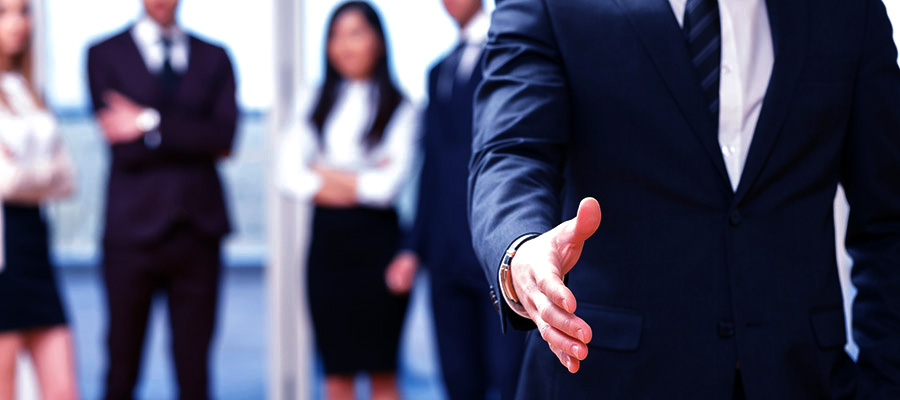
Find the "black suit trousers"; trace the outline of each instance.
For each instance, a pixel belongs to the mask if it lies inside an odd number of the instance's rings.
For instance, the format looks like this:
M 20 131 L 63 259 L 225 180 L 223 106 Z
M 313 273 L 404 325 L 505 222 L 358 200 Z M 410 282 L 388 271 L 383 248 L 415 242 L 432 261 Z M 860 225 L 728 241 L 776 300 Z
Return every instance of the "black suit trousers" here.
M 189 225 L 181 223 L 173 227 L 168 234 L 154 244 L 138 246 L 107 246 L 104 250 L 103 272 L 106 289 L 109 321 L 108 330 L 108 351 L 106 400 L 131 399 L 139 373 L 149 312 L 155 294 L 166 293 L 172 338 L 172 348 L 181 399 L 209 399 L 208 358 L 215 323 L 221 266 L 220 255 L 220 238 L 212 238 L 200 233 Z

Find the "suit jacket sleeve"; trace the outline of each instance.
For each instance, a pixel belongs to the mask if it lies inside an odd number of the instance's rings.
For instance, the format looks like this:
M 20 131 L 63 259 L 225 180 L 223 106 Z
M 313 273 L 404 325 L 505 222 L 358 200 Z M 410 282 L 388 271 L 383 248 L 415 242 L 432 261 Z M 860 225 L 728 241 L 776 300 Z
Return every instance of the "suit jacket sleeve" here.
M 93 110 L 95 114 L 107 106 L 102 98 L 106 92 L 115 89 L 112 74 L 109 69 L 110 61 L 100 47 L 95 46 L 89 49 L 88 56 L 88 80 Z M 149 149 L 142 140 L 131 142 L 111 145 L 112 156 L 116 163 L 127 169 L 141 168 L 157 164 L 164 161 L 164 154 L 157 149 Z
M 518 237 L 529 232 L 546 232 L 559 223 L 560 194 L 563 182 L 563 173 L 570 134 L 569 86 L 548 13 L 542 0 L 507 0 L 497 3 L 483 61 L 484 79 L 475 96 L 473 151 L 469 180 L 469 214 L 474 247 L 493 291 L 500 297 L 497 280 L 499 265 L 506 248 Z M 510 311 L 501 298 L 499 302 L 501 318 L 507 317 L 516 328 L 533 328 L 533 324 Z
M 222 49 L 216 48 L 220 55 L 213 86 L 217 89 L 213 96 L 212 114 L 201 116 L 180 113 L 176 110 L 160 110 L 161 116 L 159 129 L 162 139 L 160 146 L 160 150 L 186 156 L 192 156 L 220 158 L 230 154 L 237 124 L 236 83 L 232 65 L 227 53 Z
M 892 30 L 885 8 L 880 0 L 870 0 L 862 58 L 857 78 L 850 130 L 845 149 L 842 184 L 845 188 L 851 209 L 846 242 L 848 250 L 854 261 L 852 279 L 858 291 L 853 308 L 854 322 L 854 335 L 860 349 L 858 361 L 868 384 L 866 398 L 900 398 L 900 69 L 897 64 L 897 51 L 892 39 Z

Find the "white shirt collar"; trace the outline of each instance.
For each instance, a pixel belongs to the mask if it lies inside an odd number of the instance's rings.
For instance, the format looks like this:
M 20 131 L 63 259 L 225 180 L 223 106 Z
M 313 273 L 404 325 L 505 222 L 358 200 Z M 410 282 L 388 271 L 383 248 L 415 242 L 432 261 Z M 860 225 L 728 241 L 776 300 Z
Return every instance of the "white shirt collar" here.
M 189 62 L 189 35 L 177 24 L 164 28 L 147 16 L 144 16 L 136 22 L 131 31 L 132 36 L 142 56 L 149 71 L 154 74 L 158 73 L 163 68 L 166 57 L 170 57 L 172 67 L 179 73 L 186 73 Z M 162 40 L 163 35 L 171 39 L 170 53 L 166 56 Z
M 174 42 L 178 42 L 186 40 L 187 36 L 184 30 L 176 23 L 166 28 L 164 28 L 148 16 L 144 15 L 135 24 L 133 28 L 133 34 L 136 40 L 143 45 L 154 45 L 160 42 L 163 36 L 169 37 Z
M 468 44 L 482 44 L 486 42 L 490 25 L 490 16 L 483 10 L 479 10 L 464 27 L 460 30 L 460 40 Z

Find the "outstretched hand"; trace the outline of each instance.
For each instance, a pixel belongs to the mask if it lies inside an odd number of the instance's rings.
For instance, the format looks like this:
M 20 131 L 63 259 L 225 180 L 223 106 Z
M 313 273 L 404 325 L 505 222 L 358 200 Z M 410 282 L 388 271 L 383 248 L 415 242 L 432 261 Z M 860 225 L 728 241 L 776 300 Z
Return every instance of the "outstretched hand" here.
M 572 374 L 578 371 L 581 362 L 588 356 L 587 344 L 591 341 L 592 331 L 589 325 L 574 314 L 576 310 L 576 300 L 573 294 L 563 282 L 563 278 L 576 264 L 581 254 L 584 242 L 598 229 L 601 219 L 601 211 L 598 202 L 592 198 L 585 198 L 580 204 L 576 217 L 533 239 L 524 243 L 518 250 L 511 264 L 511 271 L 513 286 L 530 319 L 537 325 L 542 337 L 561 362 Z

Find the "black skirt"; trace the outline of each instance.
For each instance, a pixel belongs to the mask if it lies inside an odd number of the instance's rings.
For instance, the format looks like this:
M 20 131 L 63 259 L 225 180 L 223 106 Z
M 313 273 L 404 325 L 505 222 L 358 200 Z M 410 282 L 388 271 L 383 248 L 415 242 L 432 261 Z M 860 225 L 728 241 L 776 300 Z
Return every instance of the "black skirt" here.
M 4 204 L 3 209 L 4 249 L 4 266 L 0 276 L 0 332 L 21 331 L 65 325 L 66 319 L 58 291 L 54 272 L 49 259 L 48 231 L 39 208 L 35 206 L 21 206 Z
M 391 372 L 396 370 L 398 346 L 408 299 L 389 294 L 383 274 L 398 249 L 400 234 L 396 213 L 392 210 L 381 210 L 365 208 L 331 209 L 319 207 L 315 209 L 308 265 L 308 285 L 309 301 L 317 346 L 322 356 L 326 374 L 353 374 L 359 372 Z

